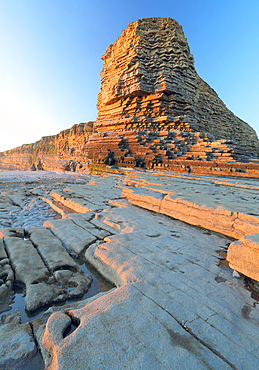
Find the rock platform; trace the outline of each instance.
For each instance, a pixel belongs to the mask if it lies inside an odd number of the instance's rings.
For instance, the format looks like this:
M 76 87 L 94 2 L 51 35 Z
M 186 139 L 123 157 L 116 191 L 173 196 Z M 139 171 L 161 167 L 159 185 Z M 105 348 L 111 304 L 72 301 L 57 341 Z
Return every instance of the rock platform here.
M 12 223 L 12 211 L 14 207 L 16 226 L 3 228 L 1 232 L 3 240 L 0 245 L 0 262 L 16 274 L 7 279 L 20 279 L 27 287 L 34 286 L 33 275 L 37 281 L 36 286 L 43 283 L 49 286 L 67 283 L 78 271 L 75 256 L 83 258 L 116 287 L 83 300 L 69 301 L 63 306 L 51 306 L 41 317 L 30 320 L 30 324 L 20 323 L 19 315 L 12 313 L 3 315 L 0 330 L 1 345 L 0 356 L 0 366 L 29 366 L 39 347 L 46 369 L 187 369 L 254 369 L 259 367 L 258 344 L 258 327 L 259 317 L 257 296 L 245 287 L 246 277 L 235 278 L 223 257 L 230 245 L 237 243 L 241 234 L 240 241 L 254 248 L 257 242 L 248 226 L 256 227 L 255 222 L 258 218 L 257 200 L 259 196 L 259 184 L 257 180 L 213 177 L 123 170 L 101 176 L 60 178 L 39 182 L 27 179 L 24 189 L 18 184 L 7 182 L 1 183 L 3 200 L 11 210 L 11 215 L 2 221 Z M 41 217 L 41 225 L 24 227 L 28 220 L 22 210 L 24 204 L 35 199 L 33 203 L 41 202 L 43 198 L 51 200 L 56 208 L 63 210 L 63 216 L 59 219 Z M 15 247 L 18 242 L 20 248 L 33 248 L 43 265 L 43 269 L 25 274 L 16 261 Z M 219 220 L 210 228 L 209 214 L 215 216 L 215 209 L 224 218 L 239 213 L 246 216 L 246 224 L 232 225 L 232 229 L 241 233 L 229 236 Z M 162 213 L 161 203 L 167 196 L 174 205 L 181 204 L 179 215 L 189 210 L 189 219 L 183 222 Z M 197 212 L 196 217 L 209 223 L 192 225 L 195 216 L 190 212 L 194 209 L 209 212 L 203 220 Z M 17 351 L 13 353 L 5 348 L 11 348 L 8 343 L 16 343 Z M 90 210 L 83 213 L 77 212 L 82 206 Z M 87 235 L 81 241 L 76 242 L 81 235 Z M 65 208 L 65 203 L 74 208 Z M 1 305 L 5 298 L 1 297 Z

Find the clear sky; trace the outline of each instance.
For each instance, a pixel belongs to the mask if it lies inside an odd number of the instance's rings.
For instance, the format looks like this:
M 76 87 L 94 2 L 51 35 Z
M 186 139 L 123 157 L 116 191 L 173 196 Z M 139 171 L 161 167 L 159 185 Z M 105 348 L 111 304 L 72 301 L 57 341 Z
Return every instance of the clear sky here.
M 249 124 L 259 133 L 259 21 L 259 0 L 147 0 L 116 1 L 102 0 L 0 0 L 0 137 L 0 151 L 38 140 L 43 136 L 55 134 L 77 123 L 95 120 L 97 116 L 96 104 L 100 86 L 100 73 L 102 66 L 101 56 L 105 53 L 107 46 L 116 40 L 129 23 L 145 17 L 170 17 L 175 19 L 182 25 L 195 61 L 195 66 L 198 73 L 217 93 L 231 111 Z

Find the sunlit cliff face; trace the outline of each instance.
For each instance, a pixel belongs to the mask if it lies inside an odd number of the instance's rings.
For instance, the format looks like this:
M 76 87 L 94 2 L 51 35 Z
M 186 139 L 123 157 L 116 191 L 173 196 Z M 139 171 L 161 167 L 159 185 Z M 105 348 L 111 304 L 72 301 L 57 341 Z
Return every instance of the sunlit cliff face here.
M 148 18 L 139 20 L 128 25 L 116 42 L 108 47 L 103 58 L 103 68 L 101 74 L 101 91 L 98 97 L 97 107 L 99 112 L 96 124 L 97 131 L 102 131 L 107 127 L 111 128 L 120 127 L 121 122 L 126 124 L 140 122 L 147 122 L 159 124 L 160 121 L 164 123 L 173 121 L 180 116 L 182 122 L 193 121 L 191 105 L 193 104 L 195 91 L 191 88 L 195 83 L 194 60 L 181 27 L 175 20 L 168 18 Z M 184 124 L 182 130 L 189 130 L 189 125 Z
M 253 155 L 258 155 L 259 142 L 255 132 L 249 125 L 234 115 L 226 106 L 216 93 L 198 74 L 194 66 L 194 60 L 181 26 L 174 20 L 170 18 L 145 18 L 129 24 L 126 30 L 124 30 L 118 40 L 108 47 L 102 58 L 103 62 L 103 68 L 101 72 L 101 91 L 98 97 L 98 116 L 94 126 L 98 133 L 114 131 L 127 131 L 131 130 L 146 131 L 165 131 L 178 130 L 182 132 L 202 132 L 212 134 L 216 140 L 223 139 L 233 140 L 246 149 Z

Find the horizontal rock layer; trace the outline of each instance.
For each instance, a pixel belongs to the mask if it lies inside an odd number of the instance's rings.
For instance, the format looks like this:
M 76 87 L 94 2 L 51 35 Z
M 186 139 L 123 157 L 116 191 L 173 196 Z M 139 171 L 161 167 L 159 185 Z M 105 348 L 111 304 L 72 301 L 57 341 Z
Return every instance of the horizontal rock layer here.
M 231 268 L 240 272 L 245 275 L 250 277 L 255 280 L 259 281 L 259 268 L 258 270 L 259 262 L 259 229 L 255 233 L 244 236 L 238 241 L 231 243 L 228 249 L 227 255 L 227 259 Z
M 259 156 L 259 142 L 255 131 L 246 123 L 229 111 L 213 89 L 198 76 L 194 66 L 194 60 L 181 26 L 172 18 L 146 18 L 129 24 L 118 40 L 108 47 L 103 58 L 103 68 L 101 72 L 101 91 L 98 97 L 98 116 L 96 122 L 81 123 L 54 136 L 44 137 L 38 142 L 0 153 L 0 169 L 45 169 L 49 170 L 86 171 L 89 162 L 95 165 L 117 165 L 125 167 L 160 168 L 167 170 L 191 173 L 237 175 L 259 177 L 259 162 L 250 158 Z
M 17 312 L 3 315 L 0 330 L 0 367 L 18 368 L 20 364 L 29 368 L 40 368 L 34 364 L 21 362 L 34 356 L 38 345 L 47 368 L 64 369 L 95 369 L 99 368 L 116 369 L 127 368 L 138 369 L 142 366 L 151 369 L 165 368 L 204 369 L 255 369 L 259 367 L 258 345 L 258 312 L 257 301 L 233 275 L 230 270 L 222 269 L 219 260 L 232 239 L 130 204 L 121 194 L 123 188 L 131 190 L 145 201 L 149 197 L 154 199 L 154 204 L 177 205 L 188 211 L 193 220 L 205 211 L 205 220 L 211 221 L 210 215 L 219 215 L 218 226 L 231 226 L 231 216 L 241 216 L 251 226 L 259 216 L 257 204 L 259 182 L 255 179 L 228 179 L 218 176 L 214 177 L 127 170 L 98 177 L 75 176 L 57 175 L 56 181 L 27 181 L 36 177 L 37 173 L 31 172 L 26 178 L 13 183 L 17 174 L 4 184 L 6 173 L 2 173 L 0 213 L 12 221 L 13 203 L 20 208 L 19 213 L 24 217 L 26 195 L 31 201 L 36 197 L 58 200 L 57 207 L 68 205 L 77 210 L 92 209 L 84 213 L 67 213 L 62 220 L 47 220 L 49 230 L 42 227 L 10 227 L 0 230 L 0 262 L 7 263 L 15 270 L 15 280 L 26 282 L 26 298 L 36 288 L 36 296 L 41 302 L 43 284 L 40 280 L 45 278 L 45 270 L 49 275 L 47 286 L 67 285 L 72 288 L 84 274 L 78 272 L 72 277 L 73 270 L 79 258 L 72 259 L 67 250 L 83 256 L 91 265 L 117 287 L 82 301 L 50 308 L 42 317 L 33 320 L 28 324 L 21 324 Z M 258 249 L 258 237 L 247 235 L 240 240 L 253 249 Z M 9 283 L 8 276 L 2 276 L 2 285 Z M 45 264 L 44 270 L 34 269 L 41 265 L 40 260 Z M 28 272 L 23 266 L 27 260 L 30 267 Z M 38 203 L 34 200 L 34 210 Z
M 224 175 L 259 177 L 259 162 L 250 158 L 247 151 L 239 147 L 237 143 L 230 140 L 215 140 L 213 135 L 198 132 L 194 133 L 184 132 L 178 130 L 164 131 L 144 131 L 134 130 L 130 131 L 118 130 L 115 132 L 102 132 L 96 133 L 90 136 L 85 148 L 88 157 L 94 164 L 116 165 L 124 167 L 133 167 L 153 169 L 160 169 L 190 173 L 215 174 L 226 174 Z
M 103 68 L 101 74 L 101 91 L 98 97 L 98 116 L 95 127 L 98 132 L 103 132 L 117 130 L 147 129 L 152 130 L 166 130 L 177 129 L 182 131 L 203 132 L 208 132 L 214 135 L 216 139 L 227 139 L 236 141 L 254 155 L 258 155 L 259 147 L 259 142 L 255 132 L 251 127 L 228 110 L 223 102 L 212 88 L 198 76 L 194 66 L 194 59 L 181 26 L 174 20 L 170 18 L 145 18 L 129 24 L 118 40 L 108 47 L 103 58 Z
M 83 148 L 93 130 L 93 122 L 86 123 L 81 123 L 74 125 L 69 129 L 62 131 L 56 135 L 43 137 L 41 140 L 31 144 L 25 144 L 20 147 L 0 153 L 0 169 L 5 170 L 18 170 L 16 169 L 26 170 L 30 169 L 35 170 L 52 170 L 75 171 L 84 172 L 87 168 L 88 161 L 84 153 Z

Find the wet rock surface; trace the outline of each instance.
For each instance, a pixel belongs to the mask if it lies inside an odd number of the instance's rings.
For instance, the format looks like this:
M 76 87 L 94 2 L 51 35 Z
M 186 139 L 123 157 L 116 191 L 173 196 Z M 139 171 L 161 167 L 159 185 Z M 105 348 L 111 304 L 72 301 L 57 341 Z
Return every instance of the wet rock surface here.
M 14 276 L 13 271 L 10 265 L 8 257 L 5 250 L 4 245 L 1 239 L 0 240 L 0 302 L 3 302 L 10 292 L 12 288 L 12 285 L 14 280 Z
M 34 340 L 32 331 L 31 327 L 28 323 L 22 324 L 20 322 L 20 314 L 14 315 L 5 315 L 5 317 L 2 317 L 2 326 L 0 326 L 0 369 L 17 369 L 26 366 L 35 355 L 37 351 L 36 344 Z
M 2 206 L 0 210 L 0 313 L 2 320 L 1 334 L 3 338 L 1 345 L 4 352 L 0 354 L 2 368 L 20 368 L 28 366 L 43 366 L 37 354 L 37 345 L 30 325 L 23 321 L 30 321 L 44 313 L 48 306 L 77 300 L 111 288 L 111 284 L 105 282 L 101 277 L 97 279 L 85 266 L 83 261 L 74 250 L 71 256 L 66 249 L 67 245 L 57 238 L 51 230 L 43 227 L 43 223 L 48 220 L 61 218 L 42 199 L 49 196 L 53 189 L 61 191 L 72 184 L 87 184 L 90 180 L 84 177 L 58 174 L 43 173 L 41 178 L 38 173 L 33 173 L 3 172 L 0 183 L 2 195 L 0 201 Z M 81 240 L 85 248 L 90 243 L 109 234 L 106 232 L 102 237 L 102 231 L 87 221 L 95 215 L 89 211 L 89 215 L 77 220 L 79 224 L 85 223 L 83 228 L 74 223 L 64 211 L 64 218 L 78 235 L 77 240 Z M 87 244 L 82 240 L 87 234 L 88 238 Z M 17 331 L 14 327 L 14 317 L 18 326 Z M 22 313 L 12 311 L 12 306 Z M 16 352 L 12 353 L 12 347 L 18 348 Z M 74 239 L 74 246 L 81 252 Z M 96 236 L 88 232 L 88 227 L 93 232 Z
M 78 178 L 71 176 L 35 181 L 26 184 L 31 190 L 25 189 L 27 196 L 14 199 L 19 206 L 21 224 L 13 227 L 10 213 L 10 225 L 2 228 L 0 243 L 0 269 L 3 265 L 11 273 L 0 276 L 0 287 L 9 285 L 7 296 L 1 296 L 2 319 L 0 348 L 9 348 L 15 343 L 16 351 L 6 350 L 0 356 L 3 366 L 32 366 L 38 359 L 36 354 L 39 348 L 45 364 L 40 368 L 72 369 L 120 368 L 177 369 L 254 369 L 259 366 L 258 349 L 258 312 L 257 297 L 244 287 L 244 277 L 234 278 L 231 269 L 222 267 L 220 263 L 226 256 L 228 247 L 234 239 L 203 228 L 192 226 L 164 215 L 156 208 L 163 196 L 169 193 L 188 203 L 194 192 L 204 187 L 204 198 L 200 195 L 192 202 L 201 208 L 205 205 L 215 210 L 221 201 L 227 214 L 229 204 L 235 209 L 231 212 L 241 212 L 248 217 L 258 217 L 247 213 L 250 204 L 252 213 L 256 213 L 253 198 L 258 190 L 256 182 L 228 180 L 222 178 L 181 176 L 173 174 L 154 176 L 146 172 L 126 172 L 119 174 Z M 62 197 L 91 210 L 84 213 L 69 213 L 69 209 L 64 208 L 63 218 L 56 221 L 54 212 L 48 207 L 50 218 L 40 215 L 35 218 L 20 212 L 30 197 L 37 206 L 41 197 L 52 199 L 51 191 Z M 141 204 L 138 208 L 121 195 L 125 188 L 154 201 L 153 213 Z M 105 292 L 112 287 L 98 289 L 90 269 L 94 269 L 117 287 Z M 234 194 L 228 204 L 226 193 L 233 189 L 237 190 L 238 198 L 245 195 L 247 200 L 244 207 L 234 203 Z M 20 306 L 21 318 L 17 311 L 7 310 L 12 294 Z M 253 247 L 257 240 L 252 236 L 242 240 Z M 25 321 L 21 301 L 30 314 Z M 24 228 L 25 222 L 36 222 L 32 227 Z M 21 187 L 20 183 L 10 185 L 7 180 L 5 186 Z M 8 201 L 6 207 L 13 207 L 13 203 Z M 35 206 L 34 213 L 42 211 Z M 46 310 L 38 314 L 39 309 Z

